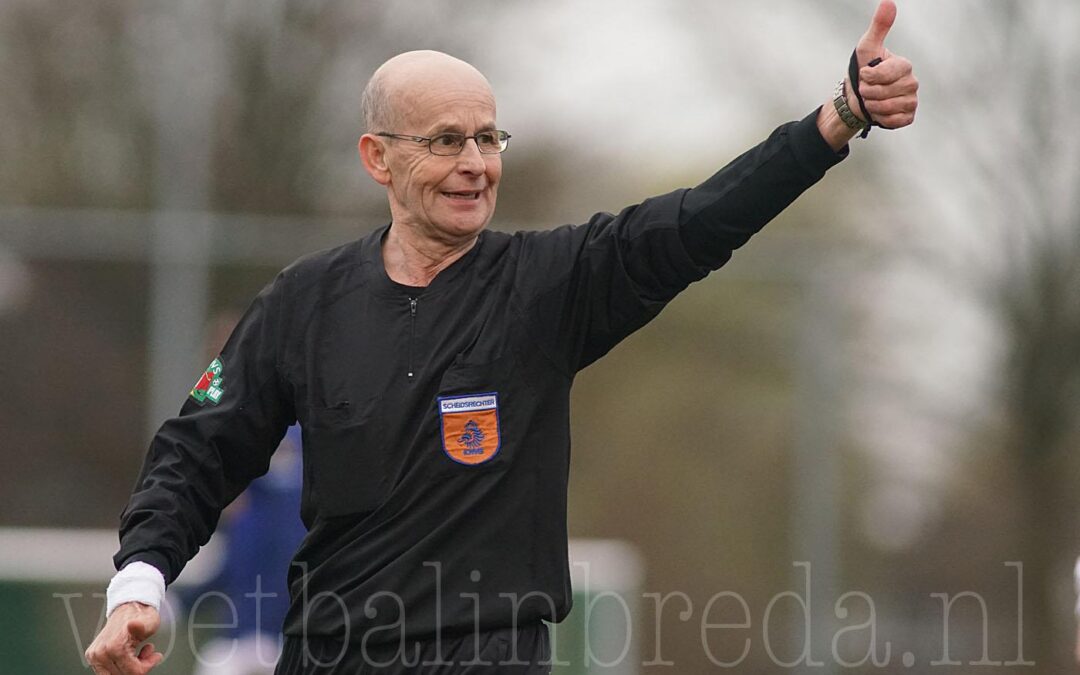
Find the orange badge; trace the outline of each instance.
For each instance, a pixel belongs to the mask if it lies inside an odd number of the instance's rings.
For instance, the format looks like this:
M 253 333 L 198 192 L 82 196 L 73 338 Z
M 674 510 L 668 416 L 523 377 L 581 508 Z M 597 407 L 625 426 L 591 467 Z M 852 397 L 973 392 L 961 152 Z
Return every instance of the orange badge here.
M 497 393 L 482 394 L 448 397 L 439 397 L 438 402 L 441 420 L 443 449 L 451 459 L 464 464 L 474 465 L 488 461 L 496 455 L 500 447 L 500 442 Z

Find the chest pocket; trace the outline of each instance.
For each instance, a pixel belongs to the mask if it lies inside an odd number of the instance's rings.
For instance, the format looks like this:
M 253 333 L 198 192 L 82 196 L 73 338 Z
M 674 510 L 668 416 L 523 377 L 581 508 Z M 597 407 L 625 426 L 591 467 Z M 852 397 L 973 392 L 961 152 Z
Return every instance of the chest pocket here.
M 440 456 L 435 464 L 439 473 L 461 474 L 471 472 L 505 469 L 517 460 L 522 413 L 529 405 L 529 387 L 522 380 L 517 361 L 511 353 L 485 363 L 456 363 L 446 370 L 440 382 L 435 404 L 438 421 Z
M 305 481 L 305 501 L 320 515 L 330 517 L 362 513 L 372 511 L 385 501 L 390 491 L 390 479 L 388 474 L 382 409 L 376 397 L 357 405 L 345 402 L 329 407 L 314 407 L 309 410 L 308 421 L 303 425 L 305 470 L 309 472 L 309 480 Z

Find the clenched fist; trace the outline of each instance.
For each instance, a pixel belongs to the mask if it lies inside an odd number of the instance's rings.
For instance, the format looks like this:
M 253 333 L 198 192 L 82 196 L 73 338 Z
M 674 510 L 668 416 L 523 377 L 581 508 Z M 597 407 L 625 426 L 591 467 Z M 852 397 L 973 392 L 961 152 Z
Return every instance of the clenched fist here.
M 135 602 L 130 602 L 118 606 L 109 617 L 106 624 L 85 652 L 85 657 L 94 675 L 145 675 L 165 658 L 150 644 L 141 645 L 159 629 L 160 617 L 158 611 L 151 606 Z

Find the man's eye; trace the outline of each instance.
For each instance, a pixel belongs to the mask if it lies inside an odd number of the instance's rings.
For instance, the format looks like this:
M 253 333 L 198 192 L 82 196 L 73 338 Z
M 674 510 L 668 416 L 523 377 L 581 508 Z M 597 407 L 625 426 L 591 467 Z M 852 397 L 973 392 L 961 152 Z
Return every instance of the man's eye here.
M 477 134 L 476 139 L 479 144 L 487 146 L 499 145 L 494 132 L 484 132 Z
M 461 145 L 461 135 L 457 134 L 442 134 L 432 138 L 431 143 L 437 145 L 444 147 L 455 147 Z

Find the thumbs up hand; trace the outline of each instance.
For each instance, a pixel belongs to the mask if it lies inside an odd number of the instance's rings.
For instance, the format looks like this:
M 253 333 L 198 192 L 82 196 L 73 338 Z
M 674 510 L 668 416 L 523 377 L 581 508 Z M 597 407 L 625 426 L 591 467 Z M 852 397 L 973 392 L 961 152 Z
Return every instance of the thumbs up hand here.
M 869 27 L 857 44 L 856 50 L 860 66 L 864 66 L 877 57 L 883 60 L 892 55 L 884 48 L 884 41 L 896 18 L 897 12 L 895 2 L 888 0 L 883 0 L 879 5 Z
M 886 128 L 894 129 L 910 125 L 914 120 L 918 102 L 917 96 L 918 82 L 912 72 L 912 63 L 905 58 L 894 55 L 885 48 L 884 42 L 896 18 L 897 8 L 894 0 L 881 0 L 869 27 L 857 44 L 856 55 L 859 67 L 859 92 L 862 96 L 867 110 L 876 122 Z M 848 105 L 856 116 L 865 120 L 849 80 L 847 84 L 847 95 Z M 876 65 L 870 66 L 877 60 Z

